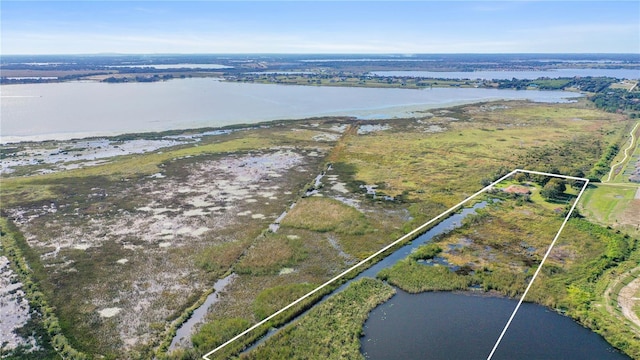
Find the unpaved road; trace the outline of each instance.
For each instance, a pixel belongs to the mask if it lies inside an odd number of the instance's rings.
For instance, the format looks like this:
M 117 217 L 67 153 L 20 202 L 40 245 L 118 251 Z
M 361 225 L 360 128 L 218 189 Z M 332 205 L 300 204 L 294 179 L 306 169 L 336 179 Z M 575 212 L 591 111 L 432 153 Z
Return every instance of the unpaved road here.
M 620 290 L 616 302 L 621 309 L 624 316 L 635 325 L 632 329 L 636 334 L 640 335 L 640 319 L 633 310 L 636 301 L 640 301 L 640 298 L 633 298 L 634 294 L 640 289 L 640 277 L 636 277 L 633 281 Z M 610 304 L 610 300 L 612 296 L 612 292 L 618 283 L 622 281 L 631 274 L 640 270 L 640 266 L 622 274 L 611 282 L 604 294 L 605 300 L 604 302 L 607 310 L 612 316 L 620 317 L 614 308 Z
M 630 144 L 624 151 L 624 158 L 619 162 L 611 166 L 611 167 L 607 180 L 604 182 L 608 182 L 610 181 L 616 167 L 625 163 L 629 156 L 628 151 L 632 149 L 635 145 L 635 133 L 640 123 L 637 123 L 631 131 L 630 134 L 631 139 Z
M 640 278 L 636 278 L 626 286 L 620 290 L 617 301 L 622 310 L 624 316 L 635 324 L 640 328 L 640 319 L 637 315 L 633 310 L 633 308 L 637 301 L 640 301 L 640 298 L 634 296 L 640 288 Z

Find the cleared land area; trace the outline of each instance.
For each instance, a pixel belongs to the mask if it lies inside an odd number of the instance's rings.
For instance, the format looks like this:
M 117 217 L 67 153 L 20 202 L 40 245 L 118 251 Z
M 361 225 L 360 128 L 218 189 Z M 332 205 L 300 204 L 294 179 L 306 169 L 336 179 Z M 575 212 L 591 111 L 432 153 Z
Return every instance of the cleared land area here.
M 346 119 L 315 119 L 272 123 L 226 134 L 206 136 L 199 143 L 183 144 L 151 152 L 114 157 L 103 163 L 36 176 L 49 165 L 41 164 L 2 177 L 2 232 L 15 238 L 31 268 L 33 280 L 59 320 L 59 331 L 74 349 L 94 357 L 187 359 L 198 357 L 322 283 L 465 198 L 515 167 L 571 175 L 588 174 L 610 144 L 619 142 L 629 121 L 625 115 L 594 110 L 586 101 L 570 104 L 503 102 L 469 105 L 425 112 L 422 118 L 373 121 Z M 612 344 L 634 355 L 637 343 L 614 320 L 592 316 L 610 273 L 636 256 L 635 240 L 625 239 L 627 246 L 621 256 L 606 257 L 609 242 L 624 236 L 575 218 L 568 229 L 573 238 L 560 246 L 545 280 L 532 300 L 563 310 L 587 326 L 602 332 Z M 449 253 L 450 261 L 492 267 L 497 275 L 486 275 L 483 281 L 505 294 L 517 294 L 520 288 L 511 279 L 528 266 L 529 257 L 536 258 L 540 240 L 560 220 L 568 202 L 545 203 L 537 200 L 538 191 L 531 193 L 532 204 L 508 198 L 486 218 L 506 226 L 491 238 L 489 225 L 479 219 L 478 235 L 465 253 Z M 213 282 L 231 273 L 237 274 L 192 338 L 192 347 L 166 354 L 166 348 L 180 319 L 209 292 Z M 484 252 L 472 244 L 504 240 L 508 253 Z M 531 255 L 512 236 L 513 230 L 531 237 Z M 540 223 L 529 230 L 524 221 L 539 217 Z M 503 255 L 517 260 L 512 268 L 503 264 Z
M 633 236 L 638 237 L 640 233 L 640 199 L 637 195 L 640 188 L 640 185 L 626 184 L 619 184 L 597 183 L 590 186 L 581 205 L 580 209 L 585 216 L 594 222 L 615 228 Z
M 622 310 L 623 315 L 628 319 L 633 322 L 636 327 L 640 328 L 640 319 L 634 308 L 636 307 L 636 303 L 640 298 L 637 297 L 637 294 L 640 289 L 640 279 L 636 276 L 624 287 L 619 291 L 617 301 Z

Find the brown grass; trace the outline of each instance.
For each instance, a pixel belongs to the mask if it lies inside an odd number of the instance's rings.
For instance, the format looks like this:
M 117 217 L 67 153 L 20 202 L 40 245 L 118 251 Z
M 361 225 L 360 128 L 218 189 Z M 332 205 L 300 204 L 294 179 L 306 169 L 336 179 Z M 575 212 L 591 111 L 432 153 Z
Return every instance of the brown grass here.
M 312 197 L 301 199 L 293 209 L 288 214 L 282 222 L 282 226 L 321 232 L 326 232 L 333 231 L 345 234 L 363 234 L 367 232 L 369 225 L 364 214 L 355 209 L 344 204 L 336 200 L 320 197 Z

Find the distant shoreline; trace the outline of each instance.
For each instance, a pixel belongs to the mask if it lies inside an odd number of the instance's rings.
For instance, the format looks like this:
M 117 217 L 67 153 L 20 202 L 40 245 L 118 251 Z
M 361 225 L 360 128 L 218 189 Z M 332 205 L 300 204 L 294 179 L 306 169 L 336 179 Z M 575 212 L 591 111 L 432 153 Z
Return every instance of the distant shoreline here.
M 304 119 L 318 117 L 350 117 L 373 120 L 422 117 L 420 111 L 466 104 L 499 100 L 526 100 L 548 102 L 561 102 L 565 99 L 583 96 L 574 92 L 546 91 L 520 91 L 508 89 L 440 88 L 419 90 L 399 89 L 290 86 L 222 82 L 203 79 L 186 79 L 181 82 L 165 82 L 149 84 L 119 84 L 111 85 L 85 82 L 50 84 L 44 87 L 37 85 L 26 85 L 5 90 L 2 107 L 3 128 L 0 144 L 26 141 L 65 140 L 76 138 L 111 136 L 135 133 L 161 132 L 172 130 L 207 128 L 218 128 L 283 120 Z

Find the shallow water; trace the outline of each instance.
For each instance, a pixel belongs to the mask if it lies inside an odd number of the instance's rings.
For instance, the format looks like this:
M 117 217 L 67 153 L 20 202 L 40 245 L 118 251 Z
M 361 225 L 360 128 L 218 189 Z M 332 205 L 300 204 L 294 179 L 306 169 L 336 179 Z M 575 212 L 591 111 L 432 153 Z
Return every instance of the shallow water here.
M 214 292 L 209 295 L 203 304 L 194 311 L 191 317 L 178 328 L 176 334 L 171 343 L 168 350 L 171 351 L 179 347 L 186 345 L 190 343 L 190 338 L 194 331 L 196 325 L 203 321 L 208 311 L 211 306 L 220 300 L 220 293 L 232 282 L 236 275 L 232 274 L 218 281 L 213 285 Z
M 458 79 L 464 79 L 509 80 L 513 78 L 531 80 L 543 77 L 553 78 L 568 77 L 574 77 L 578 76 L 583 77 L 589 76 L 596 77 L 600 77 L 604 76 L 622 79 L 636 79 L 640 78 L 640 69 L 558 69 L 538 71 L 512 71 L 508 70 L 502 71 L 445 72 L 423 71 L 376 71 L 371 73 L 378 76 L 411 77 Z
M 294 86 L 223 82 L 212 78 L 194 78 L 148 83 L 124 83 L 112 84 L 93 82 L 73 82 L 38 84 L 0 85 L 2 129 L 0 143 L 30 140 L 70 139 L 79 137 L 116 135 L 125 133 L 221 126 L 281 119 L 292 119 L 322 116 L 353 116 L 366 119 L 381 118 L 408 117 L 416 115 L 415 111 L 458 104 L 504 99 L 525 99 L 542 102 L 561 102 L 580 94 L 557 91 L 526 91 L 464 88 L 404 89 L 358 88 Z

